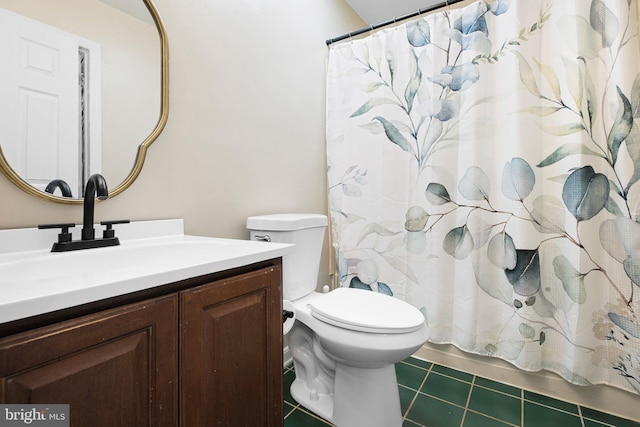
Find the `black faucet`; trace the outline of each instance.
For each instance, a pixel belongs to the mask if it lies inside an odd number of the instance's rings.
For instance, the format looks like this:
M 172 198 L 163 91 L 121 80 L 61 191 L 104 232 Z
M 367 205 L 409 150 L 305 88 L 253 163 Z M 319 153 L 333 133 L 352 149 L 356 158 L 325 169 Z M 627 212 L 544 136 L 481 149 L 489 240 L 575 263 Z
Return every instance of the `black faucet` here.
M 85 188 L 84 199 L 83 225 L 82 232 L 82 240 L 95 240 L 95 231 L 93 227 L 94 215 L 94 205 L 96 196 L 100 200 L 106 200 L 108 197 L 108 190 L 105 178 L 99 174 L 92 174 L 88 180 Z
M 93 227 L 94 215 L 94 206 L 96 197 L 100 200 L 104 200 L 108 198 L 108 190 L 105 178 L 99 174 L 92 174 L 88 180 L 85 188 L 84 199 L 83 226 L 81 233 L 81 240 L 72 240 L 72 234 L 69 230 L 76 225 L 72 223 L 58 224 L 49 224 L 39 225 L 38 228 L 42 229 L 55 228 L 59 228 L 63 231 L 58 235 L 58 241 L 53 244 L 52 252 L 60 252 L 120 245 L 119 239 L 115 235 L 113 228 L 113 224 L 120 224 L 129 223 L 129 220 L 103 221 L 100 224 L 105 226 L 102 239 L 95 239 L 95 231 Z
M 72 197 L 72 191 L 70 187 L 67 182 L 61 179 L 53 179 L 46 187 L 44 191 L 53 195 L 56 188 L 60 189 L 61 193 L 63 197 Z

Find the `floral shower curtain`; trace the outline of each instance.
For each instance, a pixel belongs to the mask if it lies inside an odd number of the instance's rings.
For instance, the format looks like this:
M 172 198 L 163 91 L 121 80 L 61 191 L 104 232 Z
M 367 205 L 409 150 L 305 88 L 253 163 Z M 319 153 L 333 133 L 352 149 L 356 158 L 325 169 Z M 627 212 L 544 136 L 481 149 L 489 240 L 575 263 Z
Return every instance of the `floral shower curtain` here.
M 327 97 L 328 180 L 333 239 L 341 285 L 392 294 L 421 309 L 430 328 L 430 342 L 451 343 L 468 352 L 502 358 L 525 370 L 552 370 L 574 384 L 605 383 L 640 394 L 640 124 L 640 54 L 637 0 L 497 0 L 476 2 L 464 8 L 424 16 L 359 40 L 332 45 L 329 54 Z

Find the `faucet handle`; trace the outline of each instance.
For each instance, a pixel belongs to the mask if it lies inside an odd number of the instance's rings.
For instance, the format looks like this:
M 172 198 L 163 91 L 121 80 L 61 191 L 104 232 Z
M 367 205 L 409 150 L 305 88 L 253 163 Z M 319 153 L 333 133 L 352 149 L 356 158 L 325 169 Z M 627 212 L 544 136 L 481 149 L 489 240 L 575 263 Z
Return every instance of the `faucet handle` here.
M 45 229 L 60 228 L 62 232 L 58 234 L 58 243 L 66 243 L 72 241 L 72 235 L 69 231 L 69 228 L 75 227 L 76 223 L 65 223 L 61 224 L 44 224 L 38 225 L 38 229 Z
M 103 238 L 105 239 L 110 238 L 114 238 L 115 237 L 115 233 L 112 227 L 115 224 L 123 224 L 130 223 L 130 220 L 114 220 L 112 221 L 101 221 L 100 224 L 106 226 L 105 230 L 103 230 Z

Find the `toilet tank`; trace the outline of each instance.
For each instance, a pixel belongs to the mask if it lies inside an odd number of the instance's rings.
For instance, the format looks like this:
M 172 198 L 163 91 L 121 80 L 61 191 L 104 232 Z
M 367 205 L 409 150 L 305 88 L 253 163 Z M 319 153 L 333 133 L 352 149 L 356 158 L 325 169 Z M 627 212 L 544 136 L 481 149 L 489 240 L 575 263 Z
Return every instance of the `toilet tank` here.
M 247 218 L 246 227 L 250 230 L 250 240 L 262 240 L 281 243 L 291 243 L 296 245 L 294 253 L 283 256 L 283 299 L 292 301 L 307 295 L 315 291 L 318 283 L 318 277 L 321 254 L 327 221 L 327 216 L 316 214 L 272 214 L 270 215 L 254 216 Z

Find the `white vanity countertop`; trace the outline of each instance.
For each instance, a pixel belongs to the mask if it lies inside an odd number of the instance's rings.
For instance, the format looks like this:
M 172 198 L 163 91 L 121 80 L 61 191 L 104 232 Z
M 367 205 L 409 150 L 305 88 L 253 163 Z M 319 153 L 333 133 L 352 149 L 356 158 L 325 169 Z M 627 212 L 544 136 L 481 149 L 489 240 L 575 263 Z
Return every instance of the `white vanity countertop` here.
M 182 220 L 146 221 L 115 225 L 114 229 L 121 242 L 120 246 L 55 253 L 50 252 L 51 246 L 57 239 L 58 230 L 18 229 L 14 230 L 0 230 L 0 323 L 8 322 L 146 289 L 190 278 L 235 268 L 270 259 L 281 257 L 294 251 L 295 245 L 244 240 L 214 238 L 184 235 Z M 74 241 L 80 235 L 78 226 L 74 233 Z M 96 235 L 100 236 L 102 227 L 97 224 Z

